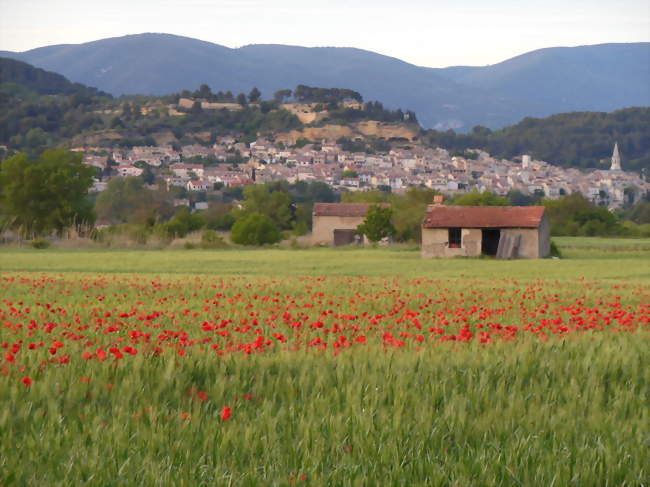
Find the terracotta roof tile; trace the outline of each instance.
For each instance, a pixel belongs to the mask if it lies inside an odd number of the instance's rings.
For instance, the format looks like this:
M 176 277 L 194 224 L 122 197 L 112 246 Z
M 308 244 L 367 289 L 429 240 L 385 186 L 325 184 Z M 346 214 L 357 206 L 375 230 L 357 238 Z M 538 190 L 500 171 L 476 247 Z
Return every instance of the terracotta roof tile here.
M 365 217 L 369 207 L 373 205 L 368 203 L 315 203 L 313 211 L 313 216 L 329 216 L 352 217 Z M 380 206 L 390 206 L 385 203 L 381 203 Z
M 452 227 L 475 228 L 538 228 L 546 210 L 543 206 L 520 207 L 506 206 L 457 206 L 429 205 L 422 224 L 423 228 L 447 228 Z

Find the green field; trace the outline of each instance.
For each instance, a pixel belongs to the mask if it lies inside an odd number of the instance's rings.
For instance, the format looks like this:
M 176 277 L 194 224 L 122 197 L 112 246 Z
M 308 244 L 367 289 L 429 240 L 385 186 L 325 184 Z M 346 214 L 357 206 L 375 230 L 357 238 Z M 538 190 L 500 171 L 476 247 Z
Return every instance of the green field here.
M 417 249 L 94 251 L 0 249 L 0 402 L 0 485 L 430 485 L 434 486 L 647 485 L 649 481 L 650 411 L 650 259 L 647 241 L 558 239 L 566 258 L 535 261 L 498 261 L 490 259 L 421 260 Z
M 397 247 L 385 249 L 363 249 L 347 248 L 342 250 L 328 248 L 296 249 L 156 250 L 138 250 L 0 249 L 0 271 L 127 273 L 273 276 L 343 276 L 350 275 L 455 278 L 462 277 L 532 279 L 570 279 L 581 277 L 588 279 L 650 279 L 650 239 L 625 239 L 574 237 L 560 237 L 556 239 L 565 259 L 499 261 L 492 259 L 468 258 L 423 260 L 417 247 Z

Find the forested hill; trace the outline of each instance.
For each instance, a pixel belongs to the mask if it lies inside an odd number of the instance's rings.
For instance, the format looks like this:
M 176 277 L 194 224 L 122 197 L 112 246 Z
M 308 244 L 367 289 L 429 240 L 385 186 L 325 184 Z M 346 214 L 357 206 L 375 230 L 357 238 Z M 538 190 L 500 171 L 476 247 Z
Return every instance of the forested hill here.
M 526 118 L 516 124 L 497 131 L 492 131 L 485 127 L 476 126 L 470 134 L 457 134 L 453 132 L 427 131 L 425 139 L 429 144 L 443 147 L 453 151 L 463 151 L 467 149 L 482 149 L 494 156 L 508 159 L 528 153 L 536 159 L 565 167 L 592 168 L 608 168 L 614 143 L 618 142 L 622 158 L 623 170 L 639 171 L 643 168 L 650 171 L 650 108 L 643 107 L 618 110 L 610 113 L 598 112 L 579 112 L 565 113 L 543 118 Z
M 49 95 L 60 94 L 71 95 L 78 94 L 86 96 L 96 96 L 94 95 L 111 96 L 102 92 L 95 88 L 89 87 L 79 83 L 73 83 L 60 74 L 44 70 L 33 66 L 24 62 L 12 59 L 0 57 L 0 83 L 4 92 L 11 91 L 11 87 L 6 85 L 17 85 L 25 89 L 44 95 Z

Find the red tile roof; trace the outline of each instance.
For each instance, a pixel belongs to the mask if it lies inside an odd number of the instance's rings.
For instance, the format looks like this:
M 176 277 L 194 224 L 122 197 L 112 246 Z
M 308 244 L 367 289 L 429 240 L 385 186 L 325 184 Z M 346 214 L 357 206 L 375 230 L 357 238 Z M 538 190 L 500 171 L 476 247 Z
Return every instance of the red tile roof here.
M 422 224 L 423 228 L 447 228 L 451 227 L 474 228 L 539 228 L 545 210 L 543 206 L 518 207 L 506 206 L 455 206 L 429 205 Z
M 313 216 L 327 216 L 350 217 L 365 217 L 369 207 L 373 205 L 368 203 L 315 203 L 313 211 Z M 380 203 L 379 206 L 390 206 L 385 203 Z

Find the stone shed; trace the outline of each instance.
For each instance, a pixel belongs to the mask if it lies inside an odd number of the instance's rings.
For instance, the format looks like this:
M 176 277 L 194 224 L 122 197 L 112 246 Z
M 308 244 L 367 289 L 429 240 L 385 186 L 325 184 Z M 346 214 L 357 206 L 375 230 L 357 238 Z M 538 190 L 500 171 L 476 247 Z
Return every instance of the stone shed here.
M 357 233 L 356 230 L 357 226 L 363 223 L 368 210 L 374 204 L 364 203 L 315 203 L 312 216 L 312 244 L 317 245 L 332 245 L 336 246 L 345 245 L 356 243 L 366 243 L 364 235 Z M 380 204 L 380 206 L 388 206 L 385 204 Z
M 428 206 L 422 225 L 422 258 L 441 257 L 470 256 L 488 255 L 500 258 L 546 258 L 550 252 L 550 227 L 544 206 L 526 207 L 496 206 L 446 206 L 437 204 Z

